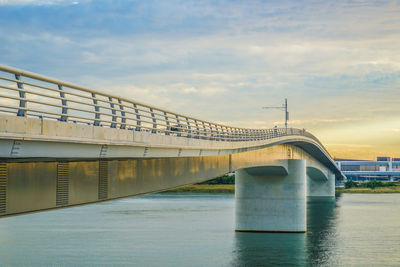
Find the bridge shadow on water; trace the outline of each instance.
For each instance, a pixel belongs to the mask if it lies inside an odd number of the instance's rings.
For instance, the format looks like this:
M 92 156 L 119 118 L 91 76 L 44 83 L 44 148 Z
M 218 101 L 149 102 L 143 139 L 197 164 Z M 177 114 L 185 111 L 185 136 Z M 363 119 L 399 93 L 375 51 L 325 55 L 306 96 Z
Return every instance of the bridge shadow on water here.
M 239 232 L 235 233 L 235 237 L 232 266 L 330 266 L 335 265 L 336 228 L 337 212 L 336 207 L 336 203 L 340 196 L 335 199 L 323 198 L 308 198 L 307 203 L 307 233 L 251 233 Z

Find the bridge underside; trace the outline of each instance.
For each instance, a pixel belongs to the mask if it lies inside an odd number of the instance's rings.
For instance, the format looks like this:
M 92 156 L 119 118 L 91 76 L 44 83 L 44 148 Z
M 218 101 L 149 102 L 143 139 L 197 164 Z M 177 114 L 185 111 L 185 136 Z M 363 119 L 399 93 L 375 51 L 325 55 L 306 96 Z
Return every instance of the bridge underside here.
M 245 169 L 252 175 L 260 177 L 266 177 L 266 183 L 270 180 L 267 176 L 273 176 L 283 183 L 275 186 L 288 188 L 287 177 L 292 177 L 296 180 L 301 181 L 302 177 L 299 173 L 291 171 L 287 158 L 301 160 L 305 162 L 304 176 L 307 168 L 311 176 L 308 180 L 317 180 L 324 186 L 324 177 L 334 177 L 331 171 L 326 168 L 309 154 L 297 146 L 282 144 L 256 150 L 227 155 L 194 157 L 147 158 L 125 159 L 77 160 L 59 159 L 49 159 L 43 161 L 24 159 L 14 159 L 0 162 L 0 216 L 12 215 L 35 211 L 85 204 L 131 196 L 163 191 L 184 185 L 205 181 L 233 171 Z M 313 172 L 316 168 L 320 171 L 315 176 Z M 325 192 L 321 195 L 330 196 L 333 194 Z M 309 188 L 309 195 L 312 195 L 311 188 Z M 305 196 L 305 192 L 300 194 Z

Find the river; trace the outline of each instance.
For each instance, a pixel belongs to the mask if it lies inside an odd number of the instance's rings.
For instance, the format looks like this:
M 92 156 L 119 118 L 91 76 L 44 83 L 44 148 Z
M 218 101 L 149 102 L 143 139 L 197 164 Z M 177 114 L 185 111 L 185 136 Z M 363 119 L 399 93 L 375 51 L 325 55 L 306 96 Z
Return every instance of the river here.
M 117 200 L 89 205 L 30 214 L 0 219 L 0 266 L 7 266 L 400 266 L 400 194 L 342 194 L 332 201 L 312 199 L 308 199 L 308 232 L 299 234 L 239 233 L 234 232 L 234 196 L 230 194 L 210 194 L 164 193 Z

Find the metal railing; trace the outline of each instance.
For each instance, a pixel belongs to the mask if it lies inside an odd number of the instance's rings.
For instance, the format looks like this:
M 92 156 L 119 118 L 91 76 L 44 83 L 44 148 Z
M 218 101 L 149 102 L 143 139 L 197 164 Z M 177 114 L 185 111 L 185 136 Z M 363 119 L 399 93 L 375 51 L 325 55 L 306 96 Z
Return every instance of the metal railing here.
M 251 129 L 234 127 L 206 121 L 172 112 L 118 96 L 103 93 L 43 76 L 9 67 L 0 65 L 0 113 L 7 114 L 12 114 L 23 117 L 37 117 L 56 120 L 63 122 L 80 123 L 101 127 L 119 128 L 128 130 L 149 132 L 155 134 L 160 134 L 199 139 L 231 142 L 264 140 L 289 135 L 298 135 L 310 137 L 316 141 L 323 147 L 316 137 L 304 130 L 292 128 L 260 129 Z

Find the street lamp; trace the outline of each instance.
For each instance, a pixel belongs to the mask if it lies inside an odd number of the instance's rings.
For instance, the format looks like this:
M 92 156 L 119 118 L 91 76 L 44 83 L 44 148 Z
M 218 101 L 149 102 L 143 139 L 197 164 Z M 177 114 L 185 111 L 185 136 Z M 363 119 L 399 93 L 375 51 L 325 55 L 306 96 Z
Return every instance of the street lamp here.
M 264 109 L 277 109 L 284 110 L 285 112 L 285 127 L 287 130 L 287 122 L 289 119 L 289 113 L 287 109 L 288 109 L 287 100 L 287 98 L 285 98 L 285 100 L 284 104 L 281 105 L 283 106 L 273 107 L 261 107 Z

